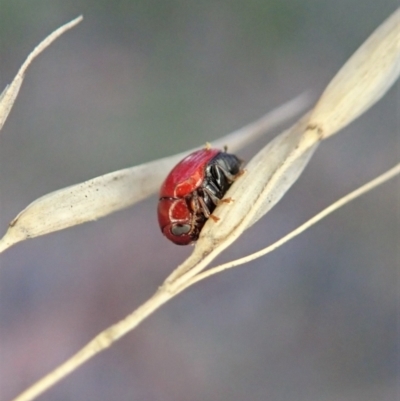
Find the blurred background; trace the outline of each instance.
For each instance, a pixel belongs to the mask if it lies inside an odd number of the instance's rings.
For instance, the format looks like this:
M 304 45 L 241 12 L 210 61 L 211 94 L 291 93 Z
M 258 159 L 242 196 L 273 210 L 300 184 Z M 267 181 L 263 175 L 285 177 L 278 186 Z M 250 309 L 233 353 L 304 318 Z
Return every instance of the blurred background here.
M 0 160 L 1 232 L 5 232 L 9 221 L 30 202 L 49 192 L 106 173 L 176 153 L 205 143 L 239 128 L 306 90 L 317 96 L 349 56 L 397 6 L 397 0 L 303 0 L 230 0 L 42 1 L 2 0 L 0 18 L 0 88 L 9 83 L 30 51 L 51 31 L 82 13 L 85 21 L 53 43 L 31 66 L 18 99 L 1 134 Z M 317 401 L 393 401 L 399 398 L 399 261 L 399 179 L 388 183 L 348 205 L 270 255 L 196 285 L 159 310 L 134 331 L 41 396 L 39 400 L 222 401 Z M 9 400 L 68 358 L 102 330 L 126 316 L 148 298 L 172 270 L 191 253 L 191 247 L 177 247 L 160 235 L 155 212 L 158 197 L 154 196 L 128 209 L 94 222 L 18 244 L 1 255 L 0 308 L 0 399 Z M 335 137 L 323 143 L 299 180 L 275 209 L 232 246 L 214 263 L 231 260 L 265 247 L 343 195 L 397 164 L 400 152 L 399 84 L 377 105 Z M 246 161 L 278 131 L 238 153 Z

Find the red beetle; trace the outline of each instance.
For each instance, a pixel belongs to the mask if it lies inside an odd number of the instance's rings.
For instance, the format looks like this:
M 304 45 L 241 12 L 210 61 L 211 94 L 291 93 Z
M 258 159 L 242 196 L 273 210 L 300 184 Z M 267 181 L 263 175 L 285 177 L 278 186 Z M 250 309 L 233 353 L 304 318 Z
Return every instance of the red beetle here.
M 217 149 L 206 148 L 194 152 L 187 156 L 174 167 L 161 186 L 158 207 L 158 221 L 163 234 L 174 243 L 180 245 L 186 245 L 197 240 L 202 228 L 218 203 L 223 197 L 235 179 L 241 172 L 242 161 L 236 156 Z

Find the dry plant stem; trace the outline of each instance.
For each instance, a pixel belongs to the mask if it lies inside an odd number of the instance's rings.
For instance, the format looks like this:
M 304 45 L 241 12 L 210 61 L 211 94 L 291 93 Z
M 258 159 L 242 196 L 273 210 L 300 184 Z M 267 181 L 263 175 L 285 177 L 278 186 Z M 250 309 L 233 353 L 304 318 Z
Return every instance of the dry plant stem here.
M 6 233 L 0 240 L 0 253 L 17 243 L 21 241 L 67 228 L 79 224 L 98 219 L 109 214 L 130 206 L 156 192 L 165 176 L 165 171 L 169 171 L 174 165 L 192 150 L 172 156 L 106 174 L 66 188 L 55 191 L 41 197 L 30 204 L 12 220 Z M 220 139 L 213 142 L 213 146 L 221 148 L 228 143 L 230 151 L 235 152 L 242 147 L 256 139 L 278 125 L 298 114 L 309 103 L 308 96 L 301 95 L 268 113 L 252 123 Z
M 344 65 L 335 76 L 324 91 L 312 112 L 308 129 L 317 131 L 316 133 L 325 139 L 343 128 L 373 105 L 382 97 L 398 78 L 400 71 L 400 7 L 377 28 Z
M 125 319 L 105 330 L 68 361 L 20 395 L 14 401 L 27 401 L 35 398 L 92 357 L 106 348 L 134 328 L 159 307 L 177 294 L 197 281 L 217 272 L 213 269 L 207 272 L 201 273 L 214 257 L 238 238 L 243 231 L 247 229 L 275 204 L 297 178 L 296 171 L 299 165 L 303 169 L 317 144 L 326 137 L 332 135 L 359 115 L 360 110 L 364 111 L 380 98 L 397 77 L 399 71 L 397 61 L 399 56 L 398 45 L 400 12 L 396 11 L 371 37 L 357 54 L 349 60 L 345 67 L 346 79 L 340 78 L 334 88 L 326 91 L 319 101 L 318 108 L 312 111 L 311 124 L 307 115 L 289 130 L 278 137 L 255 157 L 247 166 L 248 173 L 237 180 L 226 194 L 236 201 L 233 205 L 221 204 L 214 213 L 221 219 L 218 226 L 206 223 L 192 255 L 168 277 L 164 284 L 151 298 Z M 278 247 L 345 203 L 399 173 L 400 164 L 387 173 L 339 201 L 336 206 L 332 206 L 288 236 L 271 246 L 267 253 Z M 346 102 L 346 106 L 338 104 L 333 108 L 323 106 L 330 103 L 336 92 L 345 92 L 349 88 L 355 93 L 361 93 L 364 86 L 368 86 L 368 92 L 372 93 L 371 97 L 356 98 L 359 108 L 354 111 L 351 102 Z M 273 170 L 263 169 L 266 156 L 272 156 L 266 151 L 281 155 L 282 159 L 275 159 Z M 250 189 L 250 183 L 256 191 L 251 192 L 250 202 L 241 202 L 240 196 L 243 183 Z M 380 54 L 381 50 L 387 57 L 384 64 L 377 69 L 373 54 Z M 366 72 L 370 78 L 366 82 L 363 78 Z M 330 121 L 329 125 L 323 125 L 323 121 Z M 290 186 L 284 183 L 290 178 Z M 261 178 L 261 187 L 256 186 Z M 267 171 L 267 176 L 259 175 Z M 348 76 L 346 71 L 354 72 Z M 304 132 L 306 122 L 308 129 Z M 360 87 L 355 86 L 359 82 Z
M 274 250 L 295 237 L 334 211 L 351 201 L 399 174 L 400 174 L 400 163 L 380 176 L 342 198 L 287 235 L 268 247 L 256 253 L 229 263 L 221 265 L 192 277 L 185 275 L 179 277 L 173 282 L 166 282 L 152 297 L 124 319 L 100 333 L 77 353 L 49 374 L 40 380 L 13 400 L 14 401 L 31 401 L 44 392 L 95 355 L 106 349 L 123 336 L 135 328 L 146 318 L 160 307 L 178 294 L 194 284 L 212 275 L 248 262 L 264 255 Z M 209 257 L 204 258 L 204 264 L 209 263 Z
M 131 331 L 150 315 L 160 307 L 182 291 L 179 288 L 181 282 L 178 282 L 160 287 L 156 293 L 132 313 L 120 321 L 100 333 L 84 347 L 69 359 L 11 401 L 29 401 L 33 400 L 64 378 L 94 356 L 106 349 L 126 334 Z
M 91 341 L 78 352 L 64 363 L 19 395 L 12 401 L 26 401 L 33 400 L 76 369 L 92 357 L 111 346 L 116 341 L 134 328 L 157 309 L 175 295 L 173 293 L 159 290 L 148 300 L 124 319 L 100 333 Z
M 215 214 L 223 208 L 227 211 L 228 215 L 218 215 L 220 221 L 217 228 L 208 221 L 203 229 L 193 252 L 187 260 L 171 273 L 167 279 L 166 284 L 178 282 L 182 284 L 199 273 L 219 254 L 230 245 L 248 228 L 260 217 L 266 212 L 265 205 L 270 209 L 275 205 L 280 198 L 270 195 L 281 182 L 286 181 L 290 186 L 293 181 L 283 180 L 290 167 L 296 164 L 296 160 L 300 160 L 316 147 L 320 138 L 316 137 L 314 142 L 310 141 L 306 142 L 303 139 L 305 135 L 314 135 L 309 131 L 303 134 L 308 121 L 308 113 L 289 129 L 278 137 L 257 154 L 246 167 L 248 171 L 238 179 L 226 195 L 236 201 L 231 205 L 223 205 L 215 210 Z M 289 145 L 283 161 L 280 160 L 269 173 L 262 169 L 266 166 L 265 156 L 274 154 L 274 142 L 280 146 L 288 137 L 292 138 Z M 241 185 L 250 188 L 254 180 L 263 184 L 259 190 L 236 195 L 232 190 L 241 191 Z M 251 198 L 245 200 L 244 205 L 247 209 L 236 212 L 235 207 L 240 207 L 239 198 L 241 203 L 251 192 Z M 261 216 L 256 216 L 259 210 L 263 210 Z M 221 228 L 223 224 L 228 225 L 228 229 Z M 296 174 L 302 173 L 300 167 Z
M 197 244 L 204 247 L 196 255 L 207 255 L 217 247 L 220 251 L 231 243 L 242 232 L 269 210 L 268 203 L 275 204 L 297 178 L 296 171 L 304 168 L 313 149 L 319 141 L 332 135 L 348 124 L 374 104 L 389 88 L 397 78 L 400 72 L 400 9 L 398 9 L 382 24 L 374 32 L 345 64 L 328 86 L 313 109 L 306 129 L 299 143 L 294 143 L 301 130 L 294 127 L 287 137 L 287 141 L 281 141 L 281 150 L 271 147 L 274 152 L 280 152 L 284 160 L 281 166 L 275 166 L 276 172 L 268 170 L 264 177 L 259 156 L 253 164 L 254 173 L 260 175 L 252 181 L 253 189 L 258 190 L 257 181 L 263 185 L 268 181 L 257 201 L 257 206 L 246 212 L 245 207 L 238 211 L 235 207 L 224 208 L 220 206 L 215 212 L 222 221 L 228 222 L 223 230 L 223 223 L 218 224 L 219 233 L 208 231 L 209 241 L 202 243 L 202 237 Z M 20 241 L 95 219 L 133 204 L 155 191 L 165 175 L 165 171 L 175 164 L 177 155 L 169 158 L 109 174 L 47 195 L 32 203 L 12 221 L 6 234 L 0 241 L 0 251 Z M 282 150 L 291 144 L 297 147 L 289 154 Z M 231 137 L 230 146 L 233 152 L 238 135 Z M 232 199 L 244 198 L 233 192 L 235 185 L 230 189 Z M 179 275 L 189 269 L 183 266 L 175 275 Z M 250 131 L 257 132 L 257 125 L 250 125 Z M 228 209 L 235 209 L 235 215 L 228 215 Z M 257 198 L 249 199 L 248 205 L 253 205 Z M 205 234 L 211 226 L 206 224 L 203 230 Z M 244 219 L 239 222 L 235 217 L 245 215 Z M 290 184 L 285 186 L 286 179 L 290 179 Z M 249 184 L 249 179 L 240 180 Z M 239 135 L 239 142 L 244 140 Z M 224 214 L 231 218 L 224 219 Z M 248 133 L 248 127 L 243 130 Z
M 356 190 L 348 194 L 337 201 L 282 238 L 269 246 L 259 251 L 245 257 L 224 264 L 200 273 L 191 279 L 178 290 L 180 292 L 196 283 L 225 270 L 244 264 L 261 257 L 273 251 L 314 225 L 318 222 L 346 204 L 366 193 L 378 186 L 393 178 L 400 173 L 400 163 L 384 173 Z
M 272 110 L 260 118 L 241 128 L 221 138 L 211 142 L 213 147 L 222 149 L 224 146 L 228 146 L 228 152 L 235 153 L 247 145 L 263 136 L 283 123 L 287 123 L 291 119 L 296 116 L 305 111 L 307 107 L 311 104 L 311 97 L 307 92 L 300 95 Z M 194 149 L 187 152 L 188 154 L 197 149 Z
M 29 55 L 21 67 L 10 85 L 5 88 L 0 97 L 0 130 L 1 130 L 9 114 L 20 89 L 27 69 L 33 60 L 56 39 L 68 30 L 72 28 L 82 21 L 83 17 L 79 16 L 73 20 L 57 29 L 43 40 Z

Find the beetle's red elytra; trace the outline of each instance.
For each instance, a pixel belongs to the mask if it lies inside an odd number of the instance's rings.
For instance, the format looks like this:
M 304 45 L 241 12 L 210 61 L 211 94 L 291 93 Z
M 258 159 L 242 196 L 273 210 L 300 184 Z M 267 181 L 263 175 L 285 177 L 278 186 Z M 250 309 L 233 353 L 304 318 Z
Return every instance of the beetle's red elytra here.
M 204 224 L 211 215 L 218 203 L 223 197 L 233 182 L 241 173 L 242 162 L 237 156 L 209 147 L 193 152 L 178 163 L 169 174 L 162 185 L 160 190 L 158 206 L 158 221 L 163 234 L 174 243 L 180 245 L 186 245 L 196 241 Z

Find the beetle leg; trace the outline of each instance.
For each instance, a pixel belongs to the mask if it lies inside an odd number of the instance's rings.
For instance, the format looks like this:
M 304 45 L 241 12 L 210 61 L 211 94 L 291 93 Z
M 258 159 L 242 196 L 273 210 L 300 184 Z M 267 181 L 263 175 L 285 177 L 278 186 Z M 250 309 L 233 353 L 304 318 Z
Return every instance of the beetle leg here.
M 222 203 L 229 203 L 233 202 L 233 200 L 230 196 L 229 198 L 225 198 L 219 201 Z
M 203 190 L 208 196 L 215 205 L 219 205 L 217 204 L 221 201 L 220 200 L 209 188 L 205 187 L 202 187 Z M 212 183 L 209 183 L 208 185 L 213 187 L 217 190 L 214 192 L 217 192 L 218 191 Z
M 213 167 L 215 167 L 215 171 L 217 175 L 217 181 L 220 182 L 222 173 L 225 177 L 226 177 L 228 181 L 232 182 L 241 174 L 239 173 L 235 175 L 231 174 L 230 172 L 220 165 L 218 164 L 217 164 Z
M 199 201 L 200 204 L 204 215 L 207 219 L 210 218 L 215 222 L 219 221 L 220 219 L 220 218 L 211 214 L 209 210 L 202 197 L 198 197 Z M 218 201 L 220 200 L 217 197 Z
M 209 218 L 211 214 L 209 209 L 204 201 L 202 197 L 199 197 L 197 198 L 200 205 L 200 207 L 203 213 L 206 218 Z
M 211 213 L 203 198 L 199 195 L 197 191 L 194 191 L 192 196 L 190 200 L 190 206 L 193 212 L 194 219 L 192 220 L 195 221 L 198 217 L 202 218 L 202 214 L 206 219 L 209 218 Z
M 190 224 L 191 224 L 191 228 L 190 233 L 194 233 L 198 232 L 198 228 L 197 227 L 202 218 L 201 214 L 199 214 L 199 211 L 201 211 L 201 205 L 200 205 L 198 193 L 195 190 L 192 195 L 188 200 L 188 206 L 189 208 L 192 212 L 192 216 Z
M 190 207 L 190 208 L 194 214 L 198 214 L 197 213 L 200 208 L 199 199 L 199 197 L 196 191 L 194 191 L 191 196 L 189 201 Z

